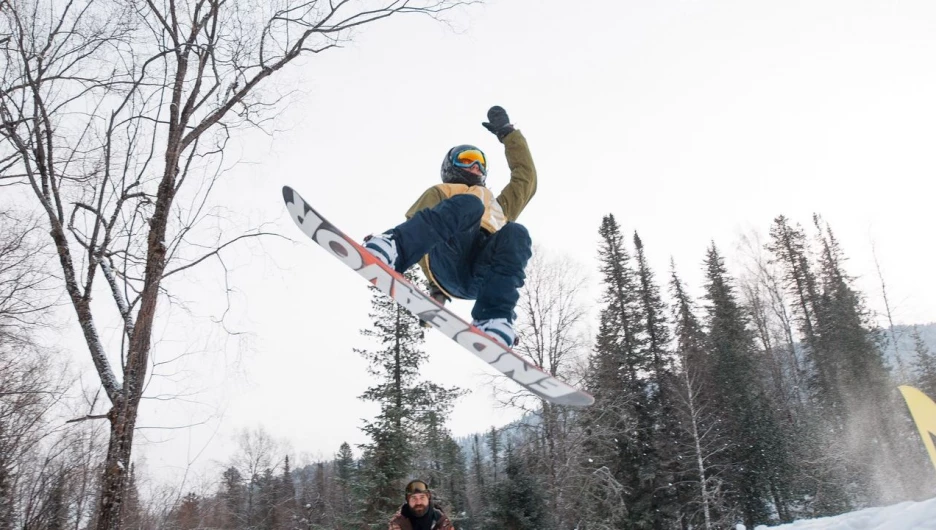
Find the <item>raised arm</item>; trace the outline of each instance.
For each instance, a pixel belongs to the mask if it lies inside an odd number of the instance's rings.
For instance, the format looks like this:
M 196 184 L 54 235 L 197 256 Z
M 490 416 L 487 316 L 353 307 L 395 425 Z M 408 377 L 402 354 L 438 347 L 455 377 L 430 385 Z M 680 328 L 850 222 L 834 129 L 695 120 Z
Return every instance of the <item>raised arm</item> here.
M 508 220 L 516 221 L 522 211 L 536 192 L 537 184 L 537 176 L 535 166 L 526 140 L 520 131 L 516 130 L 510 122 L 506 112 L 502 107 L 494 106 L 488 112 L 488 122 L 482 122 L 483 126 L 496 135 L 505 147 L 505 153 L 511 174 L 510 182 L 497 198 Z

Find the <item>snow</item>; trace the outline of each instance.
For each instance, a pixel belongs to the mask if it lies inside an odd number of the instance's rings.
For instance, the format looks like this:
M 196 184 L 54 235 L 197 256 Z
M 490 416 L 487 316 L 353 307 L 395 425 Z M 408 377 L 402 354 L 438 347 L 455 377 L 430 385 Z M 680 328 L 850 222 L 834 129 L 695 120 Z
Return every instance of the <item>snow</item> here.
M 789 524 L 772 527 L 770 529 L 797 530 L 936 530 L 936 497 L 920 502 L 905 502 L 885 507 L 865 509 L 832 517 L 798 521 Z M 767 530 L 766 526 L 760 525 L 753 530 Z M 737 525 L 737 530 L 745 530 L 744 525 Z

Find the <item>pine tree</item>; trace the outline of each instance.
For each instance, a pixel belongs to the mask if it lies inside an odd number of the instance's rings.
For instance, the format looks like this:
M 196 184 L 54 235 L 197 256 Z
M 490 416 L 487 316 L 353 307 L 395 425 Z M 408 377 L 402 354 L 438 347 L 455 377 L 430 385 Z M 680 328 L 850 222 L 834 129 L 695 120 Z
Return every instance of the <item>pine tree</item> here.
M 358 495 L 361 489 L 357 486 L 358 470 L 349 444 L 345 441 L 340 447 L 335 459 L 335 467 L 336 497 L 339 502 L 335 513 L 334 522 L 336 530 L 356 530 L 362 526 L 359 510 L 360 504 Z
M 222 523 L 225 528 L 237 528 L 246 523 L 244 480 L 240 472 L 234 467 L 229 467 L 222 475 L 221 485 L 219 494 L 222 513 Z
M 822 330 L 827 327 L 823 306 L 822 288 L 814 266 L 805 231 L 800 226 L 792 227 L 787 217 L 780 216 L 775 219 L 770 232 L 772 242 L 766 246 L 784 272 L 783 283 L 792 298 L 792 312 L 800 334 L 803 362 L 802 375 L 797 365 L 797 378 L 806 382 L 805 389 L 812 406 L 804 409 L 797 424 L 795 436 L 800 442 L 796 448 L 799 463 L 797 489 L 810 499 L 802 513 L 806 516 L 824 516 L 845 512 L 852 506 L 845 485 L 856 483 L 853 466 L 845 452 L 834 448 L 842 440 L 843 418 L 843 400 L 837 380 L 838 362 L 826 349 L 831 343 L 823 338 Z M 798 360 L 794 351 L 794 366 Z
M 181 503 L 173 512 L 170 516 L 174 530 L 194 530 L 199 528 L 201 520 L 200 509 L 200 498 L 195 493 L 191 492 L 184 497 Z
M 278 515 L 276 508 L 277 506 L 279 488 L 277 480 L 272 469 L 266 468 L 263 473 L 255 482 L 257 486 L 257 528 L 261 530 L 276 530 L 279 524 Z
M 724 404 L 722 418 L 733 444 L 726 452 L 729 478 L 733 486 L 745 523 L 750 526 L 769 521 L 768 500 L 784 506 L 788 489 L 784 472 L 789 468 L 782 430 L 778 426 L 772 410 L 762 388 L 756 361 L 753 337 L 747 327 L 747 315 L 737 301 L 732 281 L 714 244 L 708 250 L 705 262 L 707 283 L 706 287 L 708 336 L 711 349 L 714 391 L 720 402 Z
M 328 483 L 326 477 L 325 462 L 318 462 L 314 467 L 314 486 L 310 484 L 309 490 L 305 496 L 304 512 L 310 529 L 321 530 L 334 527 L 329 525 L 328 494 Z
M 801 227 L 791 227 L 788 218 L 779 215 L 770 230 L 771 242 L 766 248 L 774 254 L 774 261 L 781 265 L 785 272 L 784 280 L 794 300 L 794 313 L 808 348 L 815 350 L 817 346 L 816 317 L 819 294 L 816 277 L 809 263 L 807 236 Z
M 377 384 L 367 389 L 360 398 L 380 404 L 380 413 L 371 421 L 366 421 L 362 429 L 371 440 L 363 446 L 362 467 L 358 482 L 358 491 L 362 500 L 363 519 L 374 528 L 380 527 L 386 516 L 399 506 L 402 489 L 414 466 L 414 457 L 421 448 L 419 440 L 428 427 L 427 420 L 435 411 L 447 411 L 453 400 L 460 394 L 460 390 L 418 381 L 420 365 L 427 359 L 420 347 L 424 339 L 424 329 L 417 318 L 374 287 L 373 289 L 372 310 L 373 328 L 362 331 L 363 335 L 375 340 L 380 346 L 377 350 L 355 350 L 369 362 L 369 372 L 378 379 Z M 406 277 L 413 282 L 419 281 L 411 272 Z
M 131 464 L 125 488 L 123 500 L 124 504 L 121 510 L 121 528 L 129 530 L 140 528 L 143 521 L 142 512 L 142 508 L 140 503 L 139 492 L 136 483 L 135 465 Z
M 489 450 L 491 454 L 492 470 L 492 485 L 496 485 L 498 481 L 498 473 L 500 458 L 501 446 L 500 433 L 493 425 L 488 434 L 486 441 Z
M 676 344 L 676 352 L 680 360 L 677 389 L 680 399 L 677 408 L 683 433 L 674 437 L 681 446 L 680 454 L 687 464 L 684 470 L 678 495 L 684 506 L 682 514 L 689 525 L 711 530 L 717 526 L 718 515 L 727 511 L 719 499 L 720 481 L 712 457 L 730 444 L 718 428 L 717 405 L 711 402 L 714 387 L 707 348 L 707 338 L 695 313 L 695 307 L 676 272 L 672 259 L 670 288 L 674 304 L 674 329 Z
M 541 530 L 545 529 L 546 513 L 546 503 L 536 478 L 520 456 L 515 454 L 509 444 L 506 451 L 506 461 L 505 478 L 495 486 L 494 492 L 492 518 L 497 528 L 513 530 Z
M 445 425 L 445 418 L 449 415 L 452 403 L 449 398 L 459 393 L 452 394 L 443 388 L 435 388 L 435 395 L 443 398 L 444 402 L 421 414 L 420 423 L 423 429 L 417 434 L 418 438 L 412 470 L 410 474 L 427 481 L 433 492 L 434 503 L 448 512 L 465 510 L 465 463 L 459 447 L 454 441 Z
M 908 428 L 892 411 L 902 407 L 884 358 L 882 334 L 871 321 L 860 293 L 852 287 L 853 280 L 844 270 L 845 256 L 830 227 L 815 215 L 813 221 L 818 233 L 817 240 L 820 249 L 819 278 L 822 291 L 819 308 L 819 348 L 825 358 L 839 401 L 832 404 L 839 436 L 835 443 L 845 455 L 852 472 L 850 477 L 868 502 L 892 502 L 906 497 L 919 487 L 919 482 L 913 479 L 915 467 L 899 448 Z
M 485 466 L 481 450 L 480 434 L 475 433 L 472 440 L 471 473 L 472 480 L 469 498 L 470 502 L 471 527 L 483 528 L 487 517 L 487 499 L 489 490 L 486 486 L 486 482 L 485 478 L 486 472 Z
M 669 351 L 671 336 L 667 315 L 668 310 L 662 299 L 659 286 L 647 261 L 642 241 L 636 231 L 633 238 L 637 265 L 636 274 L 643 327 L 646 338 L 641 355 L 648 358 L 650 368 L 646 379 L 650 386 L 647 404 L 647 412 L 652 422 L 647 449 L 643 452 L 643 459 L 648 461 L 646 487 L 651 493 L 651 505 L 648 511 L 652 520 L 650 527 L 663 528 L 670 525 L 670 521 L 675 518 L 680 508 L 674 485 L 681 466 L 677 449 L 677 441 L 680 431 L 676 417 L 673 391 L 676 385 L 673 354 Z
M 662 300 L 660 289 L 655 280 L 654 275 L 647 262 L 642 241 L 635 231 L 634 238 L 634 244 L 636 252 L 638 286 L 637 291 L 639 297 L 641 309 L 640 314 L 644 319 L 643 327 L 647 338 L 645 346 L 647 356 L 649 356 L 652 379 L 657 385 L 655 391 L 657 401 L 661 403 L 665 401 L 665 397 L 660 395 L 665 391 L 660 382 L 669 379 L 672 374 L 673 364 L 672 354 L 668 350 L 671 338 L 666 316 L 667 308 Z
M 659 463 L 653 444 L 655 424 L 650 396 L 653 385 L 645 375 L 653 372 L 653 358 L 648 343 L 647 318 L 640 297 L 640 281 L 631 267 L 631 259 L 624 245 L 624 237 L 612 214 L 603 218 L 599 233 L 601 240 L 598 254 L 604 291 L 595 351 L 590 361 L 591 368 L 586 385 L 594 394 L 597 403 L 582 415 L 582 425 L 588 435 L 584 442 L 586 459 L 582 464 L 596 480 L 589 484 L 583 484 L 584 489 L 617 489 L 617 482 L 627 494 L 624 502 L 628 508 L 629 524 L 635 528 L 658 528 L 660 515 L 655 509 L 655 479 Z M 594 491 L 595 497 L 613 499 L 616 492 Z M 612 477 L 608 480 L 601 472 L 606 467 Z M 652 297 L 652 290 L 648 290 L 648 296 Z
M 936 356 L 930 350 L 916 326 L 913 326 L 912 336 L 914 343 L 914 353 L 916 358 L 915 369 L 915 386 L 920 390 L 929 396 L 936 396 Z
M 299 513 L 296 498 L 296 490 L 293 476 L 290 467 L 288 454 L 284 460 L 283 473 L 275 485 L 277 486 L 275 512 L 276 510 L 276 519 L 281 527 L 286 528 L 292 528 L 299 518 Z

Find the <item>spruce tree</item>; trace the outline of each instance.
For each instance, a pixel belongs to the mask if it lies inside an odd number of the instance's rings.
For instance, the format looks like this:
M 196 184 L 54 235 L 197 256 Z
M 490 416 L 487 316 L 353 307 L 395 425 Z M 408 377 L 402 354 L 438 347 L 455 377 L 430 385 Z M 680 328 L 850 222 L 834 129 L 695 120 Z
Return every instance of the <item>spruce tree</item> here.
M 488 481 L 485 480 L 486 472 L 486 468 L 481 450 L 480 434 L 475 433 L 472 439 L 471 466 L 470 474 L 472 479 L 472 485 L 469 497 L 470 501 L 470 512 L 472 527 L 484 528 L 487 516 L 487 499 L 489 494 Z
M 284 458 L 283 473 L 276 483 L 276 519 L 283 528 L 292 528 L 299 517 L 299 513 L 296 496 L 296 489 L 288 455 Z
M 306 504 L 307 518 L 311 524 L 311 528 L 316 530 L 329 528 L 341 525 L 330 525 L 328 500 L 329 496 L 328 485 L 325 466 L 325 462 L 319 462 L 315 465 L 314 472 L 314 487 L 307 498 Z M 339 506 L 339 510 L 344 510 L 347 506 Z
M 194 530 L 201 526 L 201 518 L 200 509 L 201 499 L 193 492 L 189 492 L 182 500 L 179 506 L 174 509 L 169 518 L 174 529 L 177 530 Z
M 333 495 L 328 499 L 333 505 L 333 525 L 336 530 L 357 530 L 363 526 L 362 519 L 364 508 L 361 495 L 366 494 L 366 489 L 359 482 L 361 474 L 358 465 L 353 456 L 351 448 L 347 442 L 342 442 L 334 461 L 335 471 L 335 484 L 331 491 Z
M 817 230 L 817 242 L 820 250 L 819 278 L 822 291 L 819 309 L 819 347 L 825 357 L 840 401 L 834 404 L 839 436 L 835 443 L 846 457 L 851 473 L 851 483 L 856 484 L 862 502 L 892 502 L 913 494 L 921 486 L 914 477 L 915 466 L 902 449 L 902 440 L 907 438 L 908 425 L 892 412 L 903 408 L 884 359 L 882 335 L 871 320 L 862 296 L 852 285 L 854 280 L 846 273 L 844 266 L 846 259 L 837 239 L 829 226 L 816 215 L 813 220 Z
M 649 358 L 650 369 L 646 378 L 650 386 L 648 395 L 647 412 L 652 422 L 648 435 L 647 449 L 642 454 L 646 463 L 647 489 L 651 491 L 651 505 L 648 511 L 652 519 L 651 528 L 665 528 L 676 517 L 680 507 L 674 485 L 681 466 L 677 448 L 680 431 L 675 412 L 675 395 L 674 358 L 670 350 L 671 334 L 667 317 L 668 309 L 664 303 L 654 274 L 647 261 L 642 240 L 635 231 L 633 239 L 635 249 L 637 289 L 646 340 L 643 344 L 643 355 Z
M 492 470 L 492 485 L 496 485 L 498 481 L 498 473 L 501 449 L 500 432 L 492 425 L 488 434 L 486 441 L 489 450 L 491 454 Z
M 243 477 L 236 467 L 233 466 L 226 469 L 222 475 L 220 490 L 219 494 L 222 513 L 221 519 L 222 523 L 225 528 L 237 528 L 246 523 L 245 502 L 245 494 L 244 481 Z
M 426 354 L 421 348 L 424 338 L 424 329 L 417 318 L 373 286 L 372 309 L 373 328 L 361 331 L 363 335 L 375 341 L 379 348 L 372 350 L 355 350 L 369 362 L 369 373 L 377 378 L 377 383 L 366 390 L 360 398 L 380 404 L 380 411 L 373 420 L 366 421 L 362 429 L 371 441 L 363 446 L 362 464 L 357 483 L 357 491 L 361 504 L 363 521 L 374 528 L 381 528 L 389 515 L 398 508 L 401 502 L 401 492 L 416 463 L 414 457 L 424 448 L 420 442 L 429 427 L 426 422 L 431 416 L 446 412 L 461 391 L 418 380 L 420 365 L 426 361 Z M 409 271 L 406 276 L 412 283 L 419 280 Z
M 276 530 L 279 524 L 278 515 L 276 508 L 278 503 L 279 484 L 277 479 L 274 474 L 273 469 L 267 467 L 256 481 L 257 489 L 257 528 L 260 530 Z
M 766 247 L 774 256 L 773 262 L 779 263 L 785 272 L 784 281 L 794 301 L 794 313 L 807 347 L 815 351 L 817 344 L 816 316 L 819 297 L 817 280 L 810 264 L 807 236 L 801 227 L 792 227 L 788 219 L 781 215 L 776 218 L 770 230 L 771 242 Z
M 915 367 L 914 373 L 915 377 L 915 386 L 924 393 L 936 400 L 936 356 L 930 350 L 916 326 L 913 326 L 912 336 L 914 343 Z
M 435 503 L 448 512 L 464 510 L 465 464 L 460 449 L 454 441 L 445 425 L 445 419 L 450 411 L 451 403 L 447 402 L 443 405 L 421 414 L 420 423 L 423 428 L 418 435 L 418 441 L 414 453 L 415 457 L 410 475 L 418 477 L 427 482 L 432 490 Z M 437 395 L 448 397 L 450 392 L 440 388 Z
M 725 453 L 727 473 L 746 524 L 752 526 L 769 521 L 768 501 L 785 503 L 788 486 L 780 470 L 788 470 L 786 448 L 782 441 L 782 432 L 762 388 L 755 353 L 753 337 L 747 326 L 747 315 L 738 302 L 732 280 L 714 243 L 708 251 L 705 261 L 708 339 L 712 357 L 714 392 L 723 407 L 721 418 L 733 443 Z
M 678 496 L 684 507 L 681 512 L 690 525 L 708 530 L 720 527 L 720 516 L 728 511 L 718 493 L 721 485 L 718 473 L 717 454 L 731 443 L 718 425 L 718 406 L 714 399 L 712 375 L 708 350 L 708 340 L 695 313 L 695 305 L 686 291 L 671 260 L 671 272 L 670 291 L 674 302 L 673 315 L 676 352 L 679 360 L 677 393 L 680 397 L 677 408 L 682 434 L 675 437 L 680 444 L 679 454 L 686 463 L 679 484 Z
M 782 215 L 775 219 L 770 231 L 771 241 L 766 247 L 773 256 L 772 262 L 779 264 L 784 272 L 782 281 L 792 300 L 792 312 L 798 329 L 804 374 L 797 374 L 797 378 L 806 382 L 805 391 L 811 406 L 803 409 L 796 431 L 799 466 L 795 488 L 811 500 L 804 504 L 803 515 L 812 517 L 831 515 L 847 511 L 851 505 L 846 485 L 856 483 L 853 466 L 845 452 L 834 448 L 842 439 L 841 434 L 844 425 L 842 398 L 836 376 L 838 363 L 826 349 L 831 343 L 823 339 L 822 330 L 827 320 L 823 313 L 822 290 L 805 231 L 799 226 L 792 226 L 790 220 Z M 794 365 L 798 361 L 794 350 Z
M 496 528 L 501 528 L 509 530 L 544 530 L 546 518 L 546 504 L 544 496 L 535 476 L 531 473 L 527 463 L 508 445 L 505 456 L 505 477 L 494 489 L 492 518 Z
M 634 270 L 619 226 L 611 214 L 603 218 L 600 228 L 599 264 L 604 292 L 595 352 L 589 362 L 591 367 L 586 385 L 595 395 L 596 404 L 582 415 L 582 426 L 588 435 L 584 441 L 583 468 L 592 470 L 593 481 L 582 486 L 586 489 L 598 489 L 592 493 L 598 498 L 610 498 L 607 491 L 599 491 L 618 484 L 627 492 L 624 502 L 628 508 L 629 524 L 635 528 L 655 528 L 659 523 L 654 498 L 656 489 L 654 485 L 658 463 L 653 441 L 655 424 L 651 397 L 653 385 L 645 375 L 653 372 L 653 357 L 648 345 L 645 309 L 641 302 L 640 280 Z M 609 482 L 599 471 L 605 467 L 612 477 Z

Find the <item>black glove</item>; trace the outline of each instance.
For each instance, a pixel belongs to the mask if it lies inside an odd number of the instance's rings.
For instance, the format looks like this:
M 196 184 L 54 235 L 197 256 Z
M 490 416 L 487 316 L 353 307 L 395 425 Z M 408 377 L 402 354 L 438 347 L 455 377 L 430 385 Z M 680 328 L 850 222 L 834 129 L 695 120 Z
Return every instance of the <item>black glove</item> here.
M 502 141 L 510 133 L 514 131 L 514 127 L 510 122 L 506 112 L 501 106 L 494 106 L 489 109 L 487 115 L 489 122 L 483 122 L 482 125 L 497 136 L 498 140 Z

